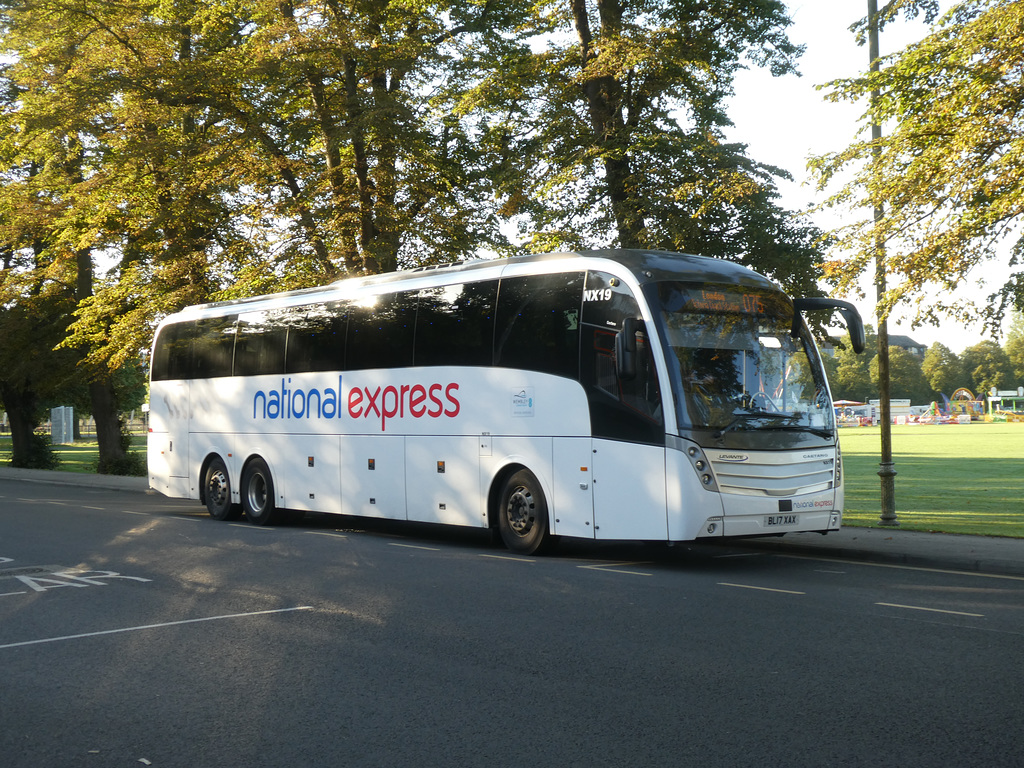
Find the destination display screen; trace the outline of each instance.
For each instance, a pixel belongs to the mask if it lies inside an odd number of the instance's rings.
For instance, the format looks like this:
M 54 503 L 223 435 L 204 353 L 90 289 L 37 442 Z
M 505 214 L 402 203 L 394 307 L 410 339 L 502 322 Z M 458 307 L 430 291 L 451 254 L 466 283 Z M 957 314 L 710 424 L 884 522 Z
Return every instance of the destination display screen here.
M 665 309 L 672 312 L 738 314 L 760 316 L 786 313 L 777 296 L 758 291 L 737 290 L 730 286 L 712 285 L 699 285 L 674 283 L 663 286 L 662 304 Z

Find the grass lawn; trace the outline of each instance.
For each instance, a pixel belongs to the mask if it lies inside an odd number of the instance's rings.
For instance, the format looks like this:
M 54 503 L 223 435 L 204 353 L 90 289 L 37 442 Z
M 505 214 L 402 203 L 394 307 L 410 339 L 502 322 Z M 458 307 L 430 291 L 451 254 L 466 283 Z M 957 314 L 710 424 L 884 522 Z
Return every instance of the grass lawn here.
M 896 471 L 895 492 L 896 512 L 902 529 L 1019 537 L 1024 537 L 1024 424 L 974 422 L 969 425 L 897 425 L 892 428 L 893 459 Z M 875 526 L 880 515 L 880 479 L 877 475 L 880 451 L 880 428 L 842 428 L 840 435 L 846 482 L 846 509 L 843 522 L 850 525 Z
M 93 440 L 82 440 L 70 445 L 55 445 L 54 449 L 60 460 L 59 470 L 63 471 L 83 473 L 95 473 L 98 465 L 98 444 Z M 7 465 L 10 459 L 11 445 L 11 439 L 9 434 L 0 436 L 0 464 Z M 146 435 L 133 435 L 133 452 L 145 454 L 146 447 Z

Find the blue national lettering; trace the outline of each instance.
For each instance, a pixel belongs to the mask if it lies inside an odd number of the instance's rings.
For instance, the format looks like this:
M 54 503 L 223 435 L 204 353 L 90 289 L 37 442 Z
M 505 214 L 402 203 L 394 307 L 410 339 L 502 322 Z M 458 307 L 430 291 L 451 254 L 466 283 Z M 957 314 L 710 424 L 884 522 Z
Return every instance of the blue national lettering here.
M 342 377 L 338 376 L 338 389 L 332 387 L 303 389 L 290 387 L 291 378 L 281 380 L 280 389 L 259 390 L 253 395 L 253 419 L 323 419 L 340 418 L 342 413 L 340 406 L 342 387 Z

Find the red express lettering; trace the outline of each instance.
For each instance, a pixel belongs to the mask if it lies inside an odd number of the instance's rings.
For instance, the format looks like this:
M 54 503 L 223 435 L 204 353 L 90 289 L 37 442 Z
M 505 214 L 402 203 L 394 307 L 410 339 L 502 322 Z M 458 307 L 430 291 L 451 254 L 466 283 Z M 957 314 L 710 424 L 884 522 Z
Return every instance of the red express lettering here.
M 424 417 L 437 418 L 443 415 L 452 419 L 460 413 L 461 406 L 457 396 L 460 384 L 452 382 L 446 385 L 436 383 L 426 386 L 418 384 L 370 388 L 353 387 L 348 394 L 348 412 L 351 419 L 370 418 L 380 419 L 381 431 L 386 431 L 386 425 L 389 419 L 403 418 L 407 415 L 417 419 Z

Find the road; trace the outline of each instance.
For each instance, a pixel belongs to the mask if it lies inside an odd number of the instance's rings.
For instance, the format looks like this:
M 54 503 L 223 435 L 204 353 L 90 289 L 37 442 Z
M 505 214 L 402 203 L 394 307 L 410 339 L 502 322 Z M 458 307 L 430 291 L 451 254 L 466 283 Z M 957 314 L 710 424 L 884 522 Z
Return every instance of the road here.
M 6 768 L 151 766 L 922 766 L 1019 765 L 1024 706 L 1024 579 L 792 557 L 725 547 L 564 544 L 549 556 L 523 558 L 494 547 L 478 532 L 320 517 L 271 529 L 212 521 L 198 505 L 151 495 L 0 481 L 0 760 Z

